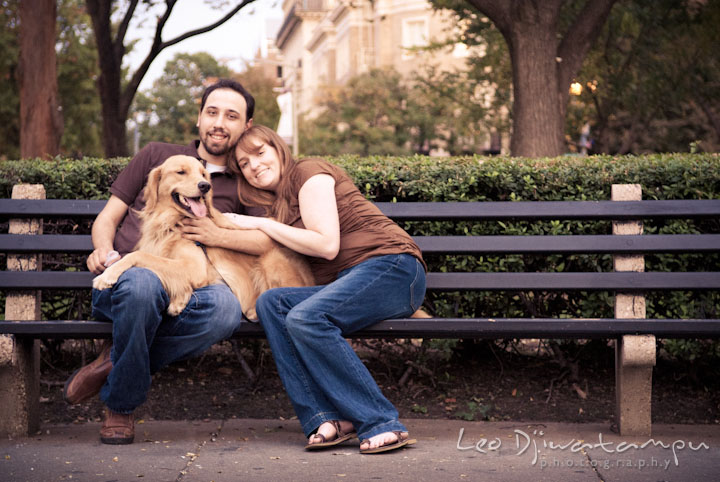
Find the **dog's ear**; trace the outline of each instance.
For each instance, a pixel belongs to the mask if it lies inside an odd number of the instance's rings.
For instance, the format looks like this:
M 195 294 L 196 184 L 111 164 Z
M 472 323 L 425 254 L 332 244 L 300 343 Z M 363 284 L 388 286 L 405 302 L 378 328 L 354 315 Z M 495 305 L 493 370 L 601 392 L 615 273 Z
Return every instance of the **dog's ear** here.
M 149 210 L 154 209 L 157 203 L 159 186 L 162 173 L 160 165 L 149 172 L 148 180 L 144 190 L 145 207 Z

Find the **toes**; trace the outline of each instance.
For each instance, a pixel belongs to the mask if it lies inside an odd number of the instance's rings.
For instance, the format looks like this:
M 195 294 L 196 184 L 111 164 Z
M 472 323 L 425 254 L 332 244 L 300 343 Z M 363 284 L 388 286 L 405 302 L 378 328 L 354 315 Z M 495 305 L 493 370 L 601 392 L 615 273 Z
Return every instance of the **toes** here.
M 403 431 L 399 437 L 395 432 L 385 432 L 372 437 L 368 439 L 362 441 L 361 446 L 361 450 L 373 449 L 387 445 L 391 445 L 396 443 L 403 439 L 408 438 L 408 433 Z

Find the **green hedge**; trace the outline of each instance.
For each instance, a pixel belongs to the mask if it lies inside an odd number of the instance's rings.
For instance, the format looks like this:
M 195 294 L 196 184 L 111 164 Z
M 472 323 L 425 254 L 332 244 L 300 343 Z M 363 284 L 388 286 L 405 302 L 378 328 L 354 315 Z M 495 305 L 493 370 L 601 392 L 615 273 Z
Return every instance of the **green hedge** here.
M 603 156 L 538 159 L 491 157 L 430 158 L 425 156 L 405 157 L 369 157 L 345 156 L 327 159 L 345 168 L 368 197 L 377 201 L 485 201 L 546 200 L 607 200 L 610 195 L 610 185 L 614 183 L 637 183 L 642 185 L 644 199 L 711 199 L 720 197 L 720 156 L 716 154 L 664 154 L 662 155 L 614 157 Z M 79 160 L 60 159 L 52 161 L 34 160 L 0 161 L 0 189 L 4 198 L 10 197 L 12 186 L 20 182 L 45 184 L 48 198 L 106 199 L 109 186 L 129 160 L 125 158 L 109 159 L 86 158 Z
M 469 157 L 455 158 L 403 157 L 338 157 L 329 159 L 345 168 L 368 198 L 377 201 L 503 201 L 548 200 L 609 200 L 612 183 L 636 183 L 642 186 L 644 199 L 720 199 L 720 157 L 716 154 L 663 154 L 665 155 L 614 157 L 566 157 L 543 159 Z M 612 317 L 612 299 L 605 293 L 484 293 L 432 293 L 428 298 L 428 307 L 439 316 L 491 316 L 495 317 L 558 316 Z M 45 184 L 48 198 L 106 199 L 109 186 L 128 159 L 45 160 L 0 162 L 0 185 L 3 197 L 10 197 L 12 185 L 21 182 Z M 508 256 L 428 256 L 429 268 L 435 271 L 612 271 L 611 257 L 598 255 Z M 609 222 L 566 221 L 530 222 L 463 222 L 415 222 L 402 225 L 413 235 L 468 234 L 605 234 L 610 232 Z M 674 292 L 648 296 L 648 317 L 720 317 L 720 296 L 716 293 L 691 293 Z M 719 255 L 693 256 L 646 256 L 647 271 L 688 270 L 719 270 Z M 720 223 L 715 219 L 698 222 L 673 220 L 645 224 L 645 233 L 720 233 Z

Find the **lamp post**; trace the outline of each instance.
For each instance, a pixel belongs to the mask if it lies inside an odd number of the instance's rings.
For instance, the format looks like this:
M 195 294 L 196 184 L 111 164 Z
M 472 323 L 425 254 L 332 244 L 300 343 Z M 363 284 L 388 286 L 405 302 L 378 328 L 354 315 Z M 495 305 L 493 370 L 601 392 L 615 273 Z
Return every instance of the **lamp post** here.
M 295 158 L 299 155 L 299 103 L 298 98 L 300 90 L 298 85 L 299 81 L 298 69 L 295 66 L 265 59 L 261 61 L 278 66 L 277 77 L 283 80 L 284 85 L 283 72 L 284 68 L 290 69 L 291 75 L 290 91 L 291 99 L 291 106 L 292 142 L 292 153 Z M 286 92 L 285 86 L 272 89 L 278 92 Z M 282 108 L 281 110 L 281 120 L 282 118 Z

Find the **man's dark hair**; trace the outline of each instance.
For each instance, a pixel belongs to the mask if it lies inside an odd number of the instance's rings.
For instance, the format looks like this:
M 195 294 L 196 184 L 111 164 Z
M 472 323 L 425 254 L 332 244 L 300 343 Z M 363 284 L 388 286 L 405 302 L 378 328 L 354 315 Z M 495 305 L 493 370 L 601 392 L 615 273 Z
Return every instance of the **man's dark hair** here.
M 253 118 L 255 103 L 254 97 L 238 82 L 231 79 L 221 79 L 211 85 L 204 91 L 201 102 L 200 111 L 202 112 L 208 97 L 214 90 L 221 89 L 230 89 L 235 91 L 243 96 L 246 102 L 246 122 Z

